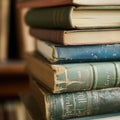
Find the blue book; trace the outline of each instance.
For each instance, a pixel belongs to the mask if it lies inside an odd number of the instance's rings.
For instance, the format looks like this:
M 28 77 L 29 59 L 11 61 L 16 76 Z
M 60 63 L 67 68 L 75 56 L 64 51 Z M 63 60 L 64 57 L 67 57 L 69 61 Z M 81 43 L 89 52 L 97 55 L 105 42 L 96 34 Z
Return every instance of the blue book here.
M 120 60 L 120 44 L 113 44 L 105 45 L 107 44 L 99 45 L 71 45 L 67 46 L 58 44 L 55 44 L 51 42 L 40 40 L 36 40 L 36 49 L 37 53 L 39 53 L 45 57 L 46 59 L 52 63 L 70 63 L 85 62 L 89 62 L 106 61 L 114 61 Z

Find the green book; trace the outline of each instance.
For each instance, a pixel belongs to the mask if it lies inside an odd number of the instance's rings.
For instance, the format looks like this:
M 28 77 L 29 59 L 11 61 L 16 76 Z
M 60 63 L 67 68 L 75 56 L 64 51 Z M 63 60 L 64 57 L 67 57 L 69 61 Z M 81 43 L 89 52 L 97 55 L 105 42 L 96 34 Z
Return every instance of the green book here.
M 26 109 L 25 109 L 31 118 L 30 120 L 50 120 L 50 118 L 46 118 L 45 113 L 42 112 L 43 108 L 40 108 L 44 105 L 40 105 L 39 101 L 35 98 L 36 97 L 30 92 L 26 94 L 25 93 L 20 95 L 22 102 L 23 102 Z M 72 118 L 66 119 L 64 120 L 120 120 L 120 112 L 115 112 L 117 113 L 110 113 L 104 114 L 94 115 L 79 117 Z M 55 119 L 58 120 L 60 119 Z
M 42 87 L 35 82 L 34 79 L 31 79 L 30 87 L 30 91 L 36 100 L 37 104 L 46 120 L 64 120 L 70 118 L 81 117 L 85 116 L 109 113 L 120 112 L 120 88 L 114 88 L 97 90 L 82 92 L 63 93 L 61 94 L 53 94 L 47 91 Z
M 50 63 L 45 59 L 41 56 L 37 56 L 34 54 L 28 54 L 26 58 L 27 63 L 26 68 L 29 75 L 30 73 L 30 76 L 33 76 L 38 82 L 44 86 L 50 91 L 54 93 L 67 92 L 75 91 L 79 91 L 97 89 L 107 88 L 111 87 L 115 87 L 120 86 L 120 62 L 98 62 L 80 63 L 76 63 L 70 64 L 72 63 L 62 64 L 55 64 Z
M 85 117 L 80 118 L 76 118 L 66 119 L 67 120 L 120 120 L 120 112 L 118 113 L 113 113 L 107 114 L 97 115 Z
M 120 6 L 101 6 L 95 7 L 97 6 L 87 7 L 89 6 L 85 7 L 81 6 L 82 7 L 68 6 L 61 6 L 63 7 L 59 7 L 41 8 L 34 8 L 28 11 L 25 17 L 25 21 L 30 27 L 37 28 L 41 28 L 58 29 L 70 29 L 95 28 L 107 28 L 120 27 L 119 21 L 120 19 Z

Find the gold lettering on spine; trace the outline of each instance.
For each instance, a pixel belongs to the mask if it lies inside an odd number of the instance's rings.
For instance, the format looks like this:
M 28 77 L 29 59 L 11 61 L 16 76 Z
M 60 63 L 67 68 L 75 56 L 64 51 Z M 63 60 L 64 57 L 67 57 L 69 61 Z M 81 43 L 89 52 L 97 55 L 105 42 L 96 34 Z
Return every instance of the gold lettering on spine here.
M 83 95 L 85 94 L 81 94 L 79 95 L 77 101 L 78 99 L 78 103 L 86 103 L 87 101 L 85 96 Z
M 110 85 L 110 81 L 111 79 L 110 74 L 112 74 L 108 71 L 106 71 L 106 76 L 107 74 L 105 84 L 103 84 L 107 87 L 111 86 Z
M 65 103 L 66 101 L 65 105 L 66 103 L 66 113 L 64 114 L 68 114 L 66 115 L 71 116 L 73 113 L 71 109 L 71 107 L 74 105 L 70 103 L 71 100 L 69 96 L 66 96 L 65 100 L 66 99 Z
M 80 93 L 77 98 L 77 101 L 79 105 L 79 110 L 78 108 L 77 113 L 81 115 L 81 114 L 85 114 L 86 110 L 87 112 L 86 108 L 87 102 L 87 98 L 84 93 Z

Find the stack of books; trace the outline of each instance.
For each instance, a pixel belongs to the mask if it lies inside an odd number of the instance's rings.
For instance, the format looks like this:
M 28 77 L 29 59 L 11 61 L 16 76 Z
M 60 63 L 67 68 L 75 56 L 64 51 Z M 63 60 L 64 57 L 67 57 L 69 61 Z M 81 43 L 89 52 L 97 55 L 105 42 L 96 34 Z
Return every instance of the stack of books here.
M 107 0 L 105 1 L 101 0 L 97 1 L 93 0 L 50 0 L 52 1 L 44 0 L 38 0 L 34 1 L 30 1 L 19 4 L 19 6 L 28 7 L 32 8 L 27 12 L 25 16 L 25 20 L 26 24 L 30 27 L 30 35 L 36 38 L 36 51 L 33 53 L 28 53 L 26 57 L 27 63 L 26 69 L 30 77 L 30 93 L 26 95 L 22 95 L 21 97 L 27 109 L 31 116 L 36 120 L 42 118 L 42 120 L 63 120 L 86 119 L 90 120 L 95 119 L 96 114 L 98 118 L 105 116 L 111 118 L 112 115 L 120 118 L 119 111 L 120 113 L 120 61 L 120 38 L 120 0 L 115 1 L 111 0 Z

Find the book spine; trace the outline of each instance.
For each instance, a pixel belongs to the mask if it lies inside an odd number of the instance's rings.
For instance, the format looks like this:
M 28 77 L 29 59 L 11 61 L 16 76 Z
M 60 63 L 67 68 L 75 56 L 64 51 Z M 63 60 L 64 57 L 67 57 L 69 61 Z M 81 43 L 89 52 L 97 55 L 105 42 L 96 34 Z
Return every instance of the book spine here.
M 83 92 L 69 93 L 57 95 L 51 95 L 47 97 L 47 103 L 49 106 L 49 108 L 48 108 L 50 120 L 61 120 L 74 117 L 84 116 L 100 114 L 109 113 L 120 112 L 120 90 L 119 88 L 115 89 L 113 88 L 111 89 L 92 91 Z
M 80 91 L 86 90 L 99 89 L 112 87 L 116 87 L 120 86 L 120 63 L 118 62 L 102 62 L 100 63 L 91 63 L 73 64 L 64 64 L 64 70 L 61 72 L 56 72 L 55 75 L 56 89 L 56 93 L 63 92 Z
M 46 8 L 30 9 L 32 10 L 28 11 L 25 17 L 25 20 L 26 24 L 27 24 L 32 27 L 43 28 L 63 28 L 70 29 L 72 28 L 71 21 L 71 17 L 72 7 L 70 6 L 66 6 L 68 7 L 60 7 Z
M 48 40 L 54 43 L 61 44 L 65 44 L 64 41 L 64 35 L 65 33 L 61 30 L 48 30 L 44 29 L 46 30 L 42 29 L 38 29 L 30 28 L 30 32 L 29 30 L 31 36 L 33 36 L 41 40 L 43 40 L 48 41 Z
M 65 63 L 66 61 L 71 63 L 76 62 L 87 62 L 96 61 L 94 62 L 99 61 L 107 61 L 120 60 L 120 45 L 118 44 L 113 44 L 111 45 L 102 45 L 86 46 L 65 46 L 67 47 L 61 46 L 56 46 L 56 51 L 58 55 L 58 61 L 57 61 L 58 63 L 62 62 Z

